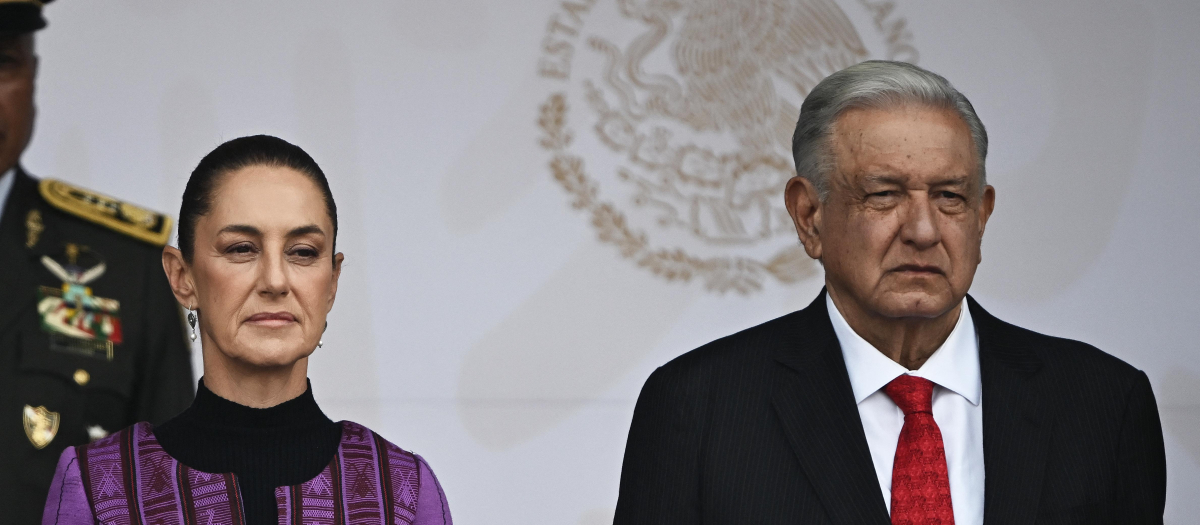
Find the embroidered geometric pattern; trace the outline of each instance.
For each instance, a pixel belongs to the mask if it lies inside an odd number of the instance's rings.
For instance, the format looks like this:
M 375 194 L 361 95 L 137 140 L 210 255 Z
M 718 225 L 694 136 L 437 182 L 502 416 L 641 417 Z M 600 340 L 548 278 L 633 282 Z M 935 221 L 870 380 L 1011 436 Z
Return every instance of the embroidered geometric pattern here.
M 318 525 L 331 525 L 344 523 L 339 475 L 340 469 L 336 456 L 331 463 L 317 476 L 297 487 L 289 487 L 293 507 L 291 515 L 300 517 L 299 523 Z
M 184 498 L 186 505 L 182 506 L 182 512 L 186 512 L 191 524 L 199 525 L 220 524 L 240 525 L 244 522 L 241 503 L 235 477 L 230 473 L 219 474 L 205 473 L 183 466 L 178 477 L 181 481 L 179 489 Z
M 182 506 L 179 501 L 179 494 L 175 489 L 175 480 L 179 466 L 175 460 L 164 452 L 151 433 L 142 431 L 135 426 L 132 430 L 132 438 L 136 442 L 135 471 L 140 486 L 139 511 L 145 518 L 147 524 L 182 522 Z
M 89 445 L 77 447 L 77 455 L 80 459 L 81 476 L 89 486 L 89 496 L 96 519 L 106 525 L 127 525 L 140 524 L 136 511 L 131 512 L 130 500 L 126 495 L 133 491 L 132 484 L 125 474 L 133 470 L 133 465 L 123 450 L 130 437 L 127 432 L 121 432 L 93 442 Z
M 363 525 L 385 523 L 384 514 L 384 498 L 382 492 L 378 490 L 380 480 L 378 455 L 375 446 L 375 441 L 370 431 L 358 425 L 344 425 L 343 430 L 343 440 L 338 455 L 343 469 L 346 491 L 344 496 L 349 525 Z
M 208 473 L 195 470 L 179 463 L 162 449 L 147 422 L 138 424 L 87 445 L 76 447 L 82 479 L 97 522 L 104 525 L 245 525 L 236 475 L 228 473 Z M 360 425 L 343 421 L 342 439 L 337 453 L 321 473 L 300 485 L 277 488 L 275 492 L 280 525 L 411 525 L 415 518 L 417 497 L 419 493 L 419 472 L 415 456 L 394 446 Z
M 943 439 L 932 413 L 932 399 L 933 383 L 926 379 L 906 374 L 898 377 L 885 386 L 885 392 L 904 413 L 904 421 L 894 459 L 891 495 L 891 520 L 893 525 L 953 525 L 954 520 Z
M 389 508 L 393 514 L 388 522 L 393 525 L 409 525 L 415 520 L 418 494 L 420 489 L 419 472 L 416 457 L 375 436 L 377 449 L 384 449 L 379 455 L 382 465 L 380 470 L 383 475 L 385 501 L 385 508 Z

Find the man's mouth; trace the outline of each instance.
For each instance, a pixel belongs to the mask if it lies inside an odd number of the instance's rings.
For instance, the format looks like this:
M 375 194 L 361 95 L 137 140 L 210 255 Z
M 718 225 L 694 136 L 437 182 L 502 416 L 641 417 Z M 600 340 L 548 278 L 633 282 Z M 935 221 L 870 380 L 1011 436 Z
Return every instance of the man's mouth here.
M 944 275 L 944 271 L 939 267 L 930 265 L 906 264 L 894 268 L 890 271 L 901 273 L 935 274 L 940 275 Z

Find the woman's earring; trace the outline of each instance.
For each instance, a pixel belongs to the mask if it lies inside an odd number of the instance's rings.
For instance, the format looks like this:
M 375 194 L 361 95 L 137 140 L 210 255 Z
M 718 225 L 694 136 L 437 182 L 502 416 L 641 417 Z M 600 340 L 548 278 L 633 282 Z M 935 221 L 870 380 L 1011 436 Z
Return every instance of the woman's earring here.
M 319 339 L 317 347 L 322 349 L 323 345 L 323 338 Z M 325 322 L 325 326 L 323 329 L 323 333 L 326 329 L 327 331 L 328 323 L 328 322 Z
M 190 341 L 194 342 L 197 338 L 196 329 L 196 324 L 197 320 L 194 311 L 189 311 L 187 315 L 187 319 L 190 326 L 191 326 Z

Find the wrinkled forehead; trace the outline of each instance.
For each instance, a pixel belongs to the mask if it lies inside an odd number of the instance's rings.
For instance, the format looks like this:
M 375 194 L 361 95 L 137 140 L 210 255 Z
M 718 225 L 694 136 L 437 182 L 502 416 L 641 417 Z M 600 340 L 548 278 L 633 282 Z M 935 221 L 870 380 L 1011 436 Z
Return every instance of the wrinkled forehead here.
M 845 111 L 833 123 L 830 148 L 836 168 L 834 172 L 845 178 L 857 179 L 862 177 L 887 175 L 898 178 L 913 179 L 968 177 L 975 178 L 977 169 L 976 154 L 969 128 L 959 115 L 951 110 L 924 106 L 911 105 L 887 108 L 856 108 Z

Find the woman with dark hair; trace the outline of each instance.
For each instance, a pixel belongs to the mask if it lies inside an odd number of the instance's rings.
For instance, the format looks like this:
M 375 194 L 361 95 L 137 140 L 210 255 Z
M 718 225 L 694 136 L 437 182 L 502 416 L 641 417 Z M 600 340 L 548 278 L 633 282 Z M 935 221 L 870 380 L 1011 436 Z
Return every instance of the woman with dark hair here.
M 43 524 L 389 524 L 448 524 L 452 522 L 441 487 L 423 458 L 401 449 L 359 424 L 330 421 L 315 403 L 307 376 L 308 356 L 321 346 L 327 315 L 334 303 L 343 256 L 334 249 L 337 230 L 336 207 L 325 176 L 312 158 L 298 147 L 272 136 L 252 136 L 227 141 L 207 155 L 192 173 L 184 193 L 179 220 L 179 248 L 165 247 L 162 262 L 177 300 L 187 309 L 193 337 L 201 340 L 205 370 L 193 406 L 157 428 L 143 422 L 85 446 L 69 448 L 62 454 L 45 508 Z

